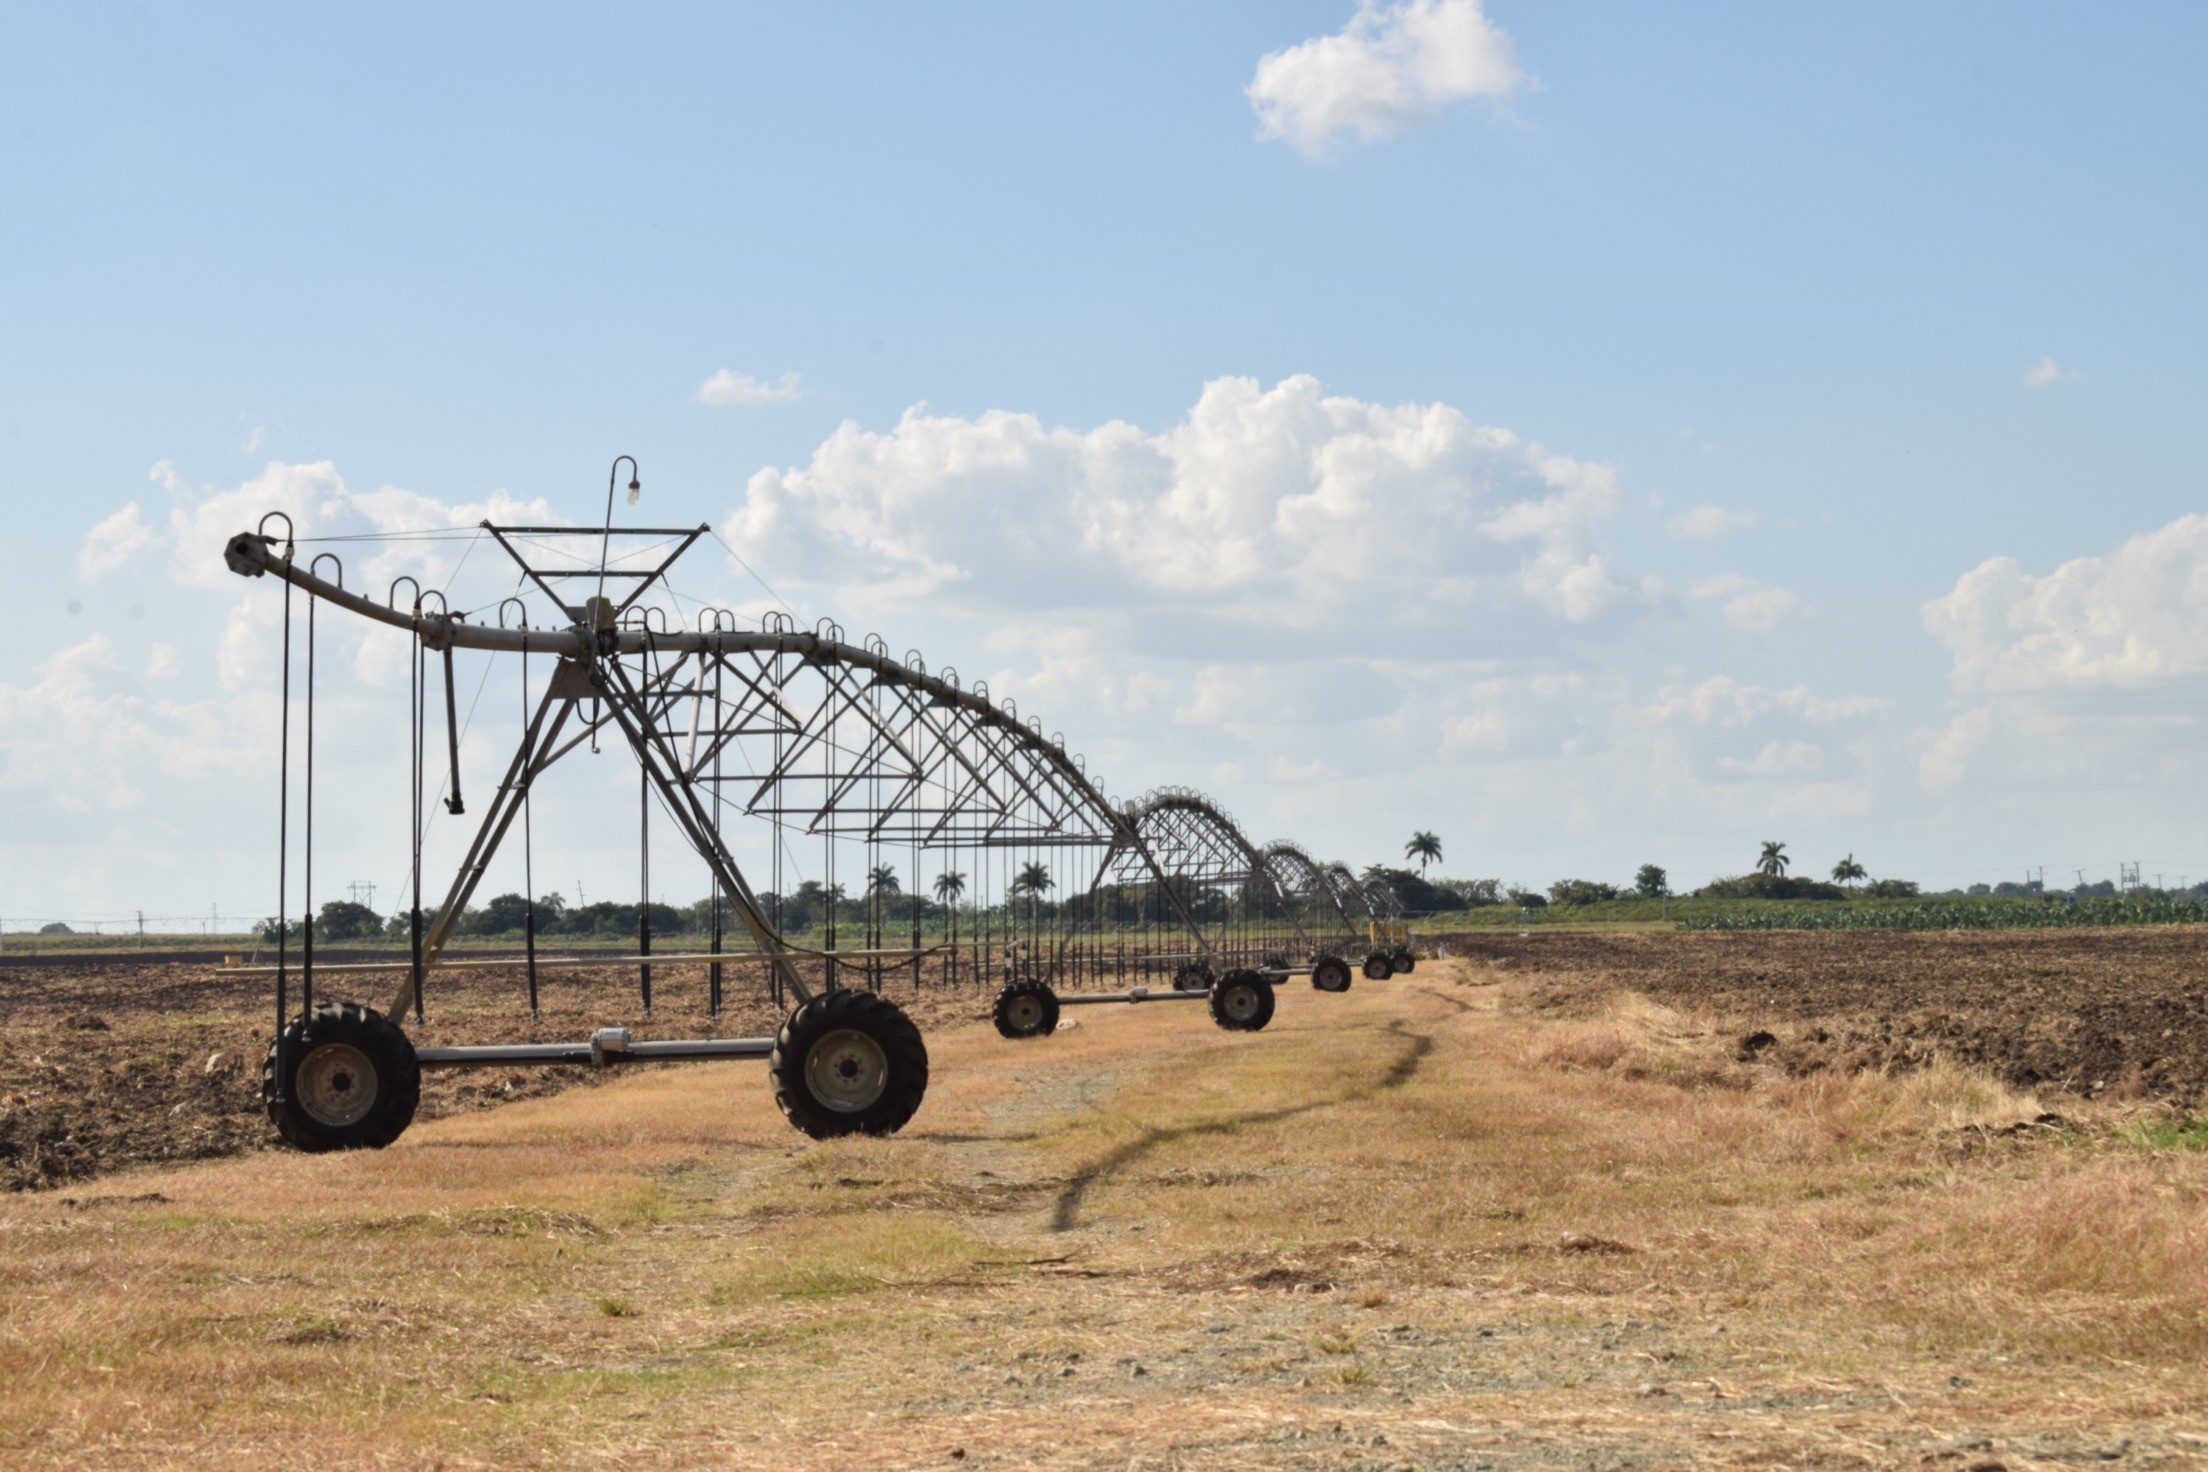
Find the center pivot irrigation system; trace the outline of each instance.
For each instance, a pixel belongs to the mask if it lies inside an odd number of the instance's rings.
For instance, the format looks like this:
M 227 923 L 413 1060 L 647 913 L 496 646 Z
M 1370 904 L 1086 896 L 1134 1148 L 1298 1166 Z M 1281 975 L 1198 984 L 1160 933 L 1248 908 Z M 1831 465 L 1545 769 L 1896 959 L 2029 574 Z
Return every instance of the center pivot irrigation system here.
M 878 637 L 854 645 L 828 620 L 808 632 L 772 611 L 746 628 L 725 608 L 683 603 L 667 572 L 710 529 L 614 527 L 613 497 L 624 462 L 632 504 L 641 490 L 631 458 L 615 460 L 604 527 L 480 525 L 513 562 L 516 594 L 473 616 L 403 576 L 377 601 L 345 587 L 340 559 L 326 550 L 301 566 L 301 538 L 281 511 L 226 544 L 231 571 L 285 582 L 277 960 L 230 969 L 272 977 L 277 1027 L 263 1071 L 266 1106 L 282 1138 L 307 1151 L 386 1145 L 412 1121 L 423 1068 L 765 1057 L 776 1103 L 809 1136 L 895 1132 L 919 1109 L 929 1061 L 918 1027 L 882 990 L 889 984 L 995 987 L 997 1029 L 1012 1039 L 1052 1033 L 1063 1005 L 1202 999 L 1221 1028 L 1258 1031 L 1273 1017 L 1275 984 L 1305 974 L 1321 992 L 1346 990 L 1354 957 L 1370 979 L 1410 969 L 1413 954 L 1393 893 L 1282 842 L 1260 849 L 1207 797 L 1175 788 L 1116 805 L 1057 736 L 949 668 L 931 673 L 915 651 L 896 659 Z M 409 725 L 412 893 L 404 961 L 316 965 L 313 928 L 315 610 L 323 602 L 410 635 Z M 631 752 L 639 769 L 639 863 L 646 881 L 635 954 L 540 955 L 533 900 L 519 958 L 447 958 L 457 924 L 518 821 L 524 874 L 533 872 L 532 792 L 551 766 L 602 741 Z M 641 1016 L 651 1018 L 654 972 L 704 972 L 708 1015 L 718 1021 L 732 984 L 790 1010 L 775 1036 L 642 1040 L 626 1027 L 600 1027 L 581 1041 L 415 1046 L 399 1019 L 424 1026 L 430 976 L 441 969 L 519 969 L 534 1021 L 541 970 L 634 966 Z M 433 768 L 447 763 L 442 808 L 464 816 L 455 663 L 461 655 L 503 656 L 519 666 L 522 716 L 518 744 L 438 906 L 424 911 L 422 849 Z M 648 844 L 655 807 L 705 865 L 712 888 L 708 950 L 653 953 Z M 305 932 L 295 961 L 288 913 L 295 702 L 303 704 Z M 385 1008 L 317 998 L 318 980 L 395 972 Z M 293 591 L 305 594 L 304 702 L 293 696 Z M 446 739 L 429 737 L 434 665 L 441 666 Z M 726 839 L 738 836 L 767 856 L 746 875 Z

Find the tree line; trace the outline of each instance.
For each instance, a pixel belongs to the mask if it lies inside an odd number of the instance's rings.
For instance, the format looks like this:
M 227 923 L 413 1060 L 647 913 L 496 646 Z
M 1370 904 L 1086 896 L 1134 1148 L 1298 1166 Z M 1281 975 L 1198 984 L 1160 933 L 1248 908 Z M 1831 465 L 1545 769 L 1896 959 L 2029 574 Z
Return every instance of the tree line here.
M 1164 908 L 1154 886 L 1114 886 L 1075 896 L 1055 896 L 1056 882 L 1046 865 L 1030 862 L 1016 876 L 1003 899 L 990 907 L 965 903 L 967 876 L 949 871 L 935 878 L 932 897 L 906 893 L 894 868 L 884 865 L 870 870 L 862 893 L 808 879 L 786 894 L 761 893 L 761 907 L 778 929 L 795 934 L 820 928 L 829 918 L 856 926 L 940 925 L 962 917 L 1052 922 L 1070 917 L 1094 924 L 1127 925 L 1163 919 Z M 1674 897 L 1667 870 L 1655 863 L 1641 864 L 1630 884 L 1566 877 L 1536 891 L 1491 878 L 1455 879 L 1428 873 L 1444 854 L 1437 834 L 1415 831 L 1403 853 L 1417 868 L 1370 864 L 1362 876 L 1388 885 L 1409 915 L 1436 914 L 1505 905 L 1533 908 Z M 1692 898 L 1800 900 L 1905 899 L 1921 893 L 1916 882 L 1890 878 L 1872 879 L 1851 852 L 1832 866 L 1830 882 L 1794 875 L 1785 842 L 1766 839 L 1748 873 L 1716 878 L 1689 893 Z M 638 933 L 640 905 L 630 900 L 571 906 L 556 892 L 534 901 L 510 892 L 466 911 L 454 933 L 474 937 L 520 935 L 534 913 L 536 932 L 547 937 L 628 937 Z M 1183 908 L 1201 925 L 1243 916 L 1276 916 L 1282 907 L 1269 888 L 1209 886 L 1179 875 L 1168 881 Z M 334 900 L 320 907 L 314 935 L 328 942 L 407 938 L 410 926 L 405 911 L 384 916 L 353 900 Z M 713 926 L 711 898 L 682 905 L 652 902 L 648 914 L 654 934 L 706 934 Z M 2039 886 L 1973 886 L 1971 893 L 2033 893 Z M 275 939 L 278 924 L 272 917 L 255 928 L 263 939 Z M 436 921 L 436 909 L 424 910 L 424 929 Z M 733 920 L 723 899 L 721 920 L 725 928 Z M 293 920 L 285 931 L 297 937 L 303 925 Z

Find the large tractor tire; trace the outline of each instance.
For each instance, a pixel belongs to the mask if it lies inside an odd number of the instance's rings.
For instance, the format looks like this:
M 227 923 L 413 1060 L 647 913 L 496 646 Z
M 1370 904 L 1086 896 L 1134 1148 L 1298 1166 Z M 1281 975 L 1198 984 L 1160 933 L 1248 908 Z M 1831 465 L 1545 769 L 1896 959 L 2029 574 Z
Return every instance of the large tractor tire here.
M 1352 984 L 1352 974 L 1347 962 L 1337 956 L 1324 956 L 1314 962 L 1311 972 L 1311 983 L 1316 990 L 1331 993 L 1347 992 Z
M 1261 974 L 1253 970 L 1238 969 L 1227 972 L 1212 989 L 1209 1005 L 1213 1019 L 1220 1028 L 1236 1031 L 1260 1031 L 1271 1021 L 1275 1010 L 1275 994 L 1272 984 Z
M 928 1081 L 928 1056 L 918 1028 L 896 1004 L 868 991 L 840 990 L 817 995 L 794 1009 L 779 1031 L 768 1065 L 776 1103 L 796 1130 L 816 1139 L 859 1133 L 882 1136 L 899 1130 L 919 1109 Z
M 1366 979 L 1378 981 L 1389 979 L 1394 973 L 1394 964 L 1389 955 L 1383 952 L 1375 951 L 1368 955 L 1362 963 L 1362 974 Z
M 1395 947 L 1391 955 L 1391 960 L 1395 974 L 1407 975 L 1413 973 L 1416 961 L 1415 952 L 1407 945 Z
M 289 1022 L 264 1058 L 262 1098 L 279 1136 L 296 1149 L 312 1153 L 388 1146 L 401 1135 L 413 1119 L 420 1099 L 420 1068 L 414 1049 L 399 1027 L 374 1010 L 356 1003 L 318 1003 L 309 1016 Z
M 994 1024 L 1002 1037 L 1017 1040 L 1050 1035 L 1055 1031 L 1059 1021 L 1060 1005 L 1052 988 L 1040 981 L 1025 980 L 1007 984 L 998 992 L 993 1009 Z
M 1187 992 L 1204 991 L 1211 987 L 1213 979 L 1209 966 L 1201 961 L 1191 961 L 1182 964 L 1175 972 L 1172 985 L 1174 990 Z

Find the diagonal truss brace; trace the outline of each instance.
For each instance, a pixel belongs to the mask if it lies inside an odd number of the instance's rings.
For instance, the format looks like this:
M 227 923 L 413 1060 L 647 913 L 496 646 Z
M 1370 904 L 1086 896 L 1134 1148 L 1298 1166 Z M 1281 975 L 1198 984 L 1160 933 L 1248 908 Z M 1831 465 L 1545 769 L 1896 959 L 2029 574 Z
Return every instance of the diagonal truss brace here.
M 482 819 L 423 946 L 418 970 L 405 976 L 386 1016 L 400 1017 L 419 995 L 420 975 L 435 964 L 538 775 L 580 743 L 580 737 L 558 745 L 560 734 L 583 701 L 601 701 L 601 719 L 619 727 L 689 842 L 718 877 L 736 915 L 799 1003 L 812 996 L 791 960 L 785 942 L 769 921 L 720 837 L 692 782 L 661 743 L 644 710 L 644 696 L 613 661 L 608 662 L 616 677 L 610 682 L 600 669 L 571 656 L 562 658 L 488 810 Z

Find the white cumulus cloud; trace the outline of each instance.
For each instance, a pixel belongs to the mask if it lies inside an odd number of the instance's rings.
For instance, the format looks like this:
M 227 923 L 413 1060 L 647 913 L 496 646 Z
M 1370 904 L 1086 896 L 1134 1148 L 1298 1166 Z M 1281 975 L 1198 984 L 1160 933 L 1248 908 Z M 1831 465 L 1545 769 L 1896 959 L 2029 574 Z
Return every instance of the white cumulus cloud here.
M 70 812 L 124 811 L 145 804 L 159 777 L 182 778 L 264 772 L 272 747 L 273 708 L 259 695 L 241 702 L 149 700 L 127 688 L 135 683 L 119 666 L 113 645 L 104 634 L 61 649 L 38 667 L 38 680 L 22 689 L 0 684 L 0 788 Z
M 701 383 L 695 394 L 696 401 L 715 407 L 751 407 L 794 401 L 803 396 L 799 373 L 787 372 L 771 382 L 725 368 L 718 371 Z
M 82 581 L 91 582 L 125 567 L 140 553 L 156 544 L 158 536 L 144 518 L 134 500 L 98 523 L 87 532 L 77 559 L 77 572 Z
M 1478 97 L 1503 98 L 1527 82 L 1508 33 L 1485 17 L 1479 0 L 1408 0 L 1385 6 L 1364 0 L 1342 30 L 1262 56 L 1245 91 L 1259 119 L 1259 137 L 1284 139 L 1306 154 L 1319 154 L 1336 135 L 1348 134 L 1369 142 L 1430 119 L 1445 105 Z
M 1953 654 L 1951 680 L 1961 690 L 1995 691 L 2131 687 L 2208 672 L 2208 516 L 2193 514 L 2131 539 L 2109 555 L 2075 559 L 2044 575 L 2028 574 L 2013 557 L 1992 558 L 1961 577 L 1951 592 L 1922 606 L 1925 627 Z
M 1268 389 L 1249 378 L 1212 380 L 1181 423 L 1154 432 L 1118 420 L 1089 429 L 1047 426 L 1034 416 L 996 409 L 972 418 L 931 415 L 917 406 L 886 431 L 843 423 L 803 466 L 757 472 L 728 521 L 729 540 L 804 578 L 864 587 L 887 601 L 959 600 L 1025 611 L 1104 605 L 1160 607 L 1155 597 L 1308 627 L 1367 597 L 1383 597 L 1373 615 L 1428 620 L 1441 609 L 1538 610 L 1577 624 L 1644 601 L 1645 589 L 1614 576 L 1591 543 L 1616 498 L 1611 468 L 1555 454 L 1442 403 L 1383 405 L 1326 393 L 1314 377 L 1293 376 Z

